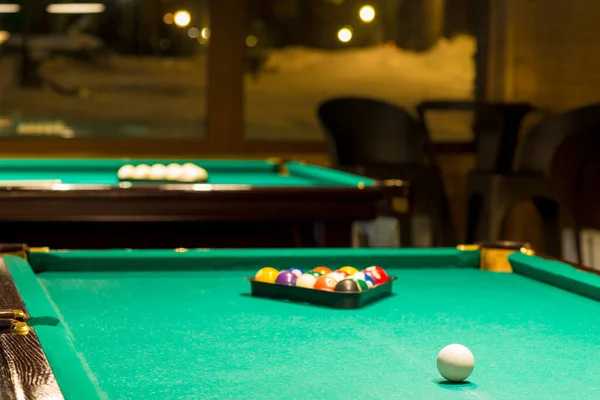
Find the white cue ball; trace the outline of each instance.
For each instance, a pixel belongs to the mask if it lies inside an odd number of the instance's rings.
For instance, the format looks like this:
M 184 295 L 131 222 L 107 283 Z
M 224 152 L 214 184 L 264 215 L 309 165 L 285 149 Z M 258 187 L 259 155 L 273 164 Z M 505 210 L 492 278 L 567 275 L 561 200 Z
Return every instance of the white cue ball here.
M 182 172 L 180 165 L 175 163 L 172 163 L 167 166 L 167 180 L 173 181 L 177 181 L 180 179 Z
M 317 279 L 318 278 L 311 274 L 301 274 L 297 279 L 295 285 L 299 287 L 308 288 L 314 288 L 315 283 Z
M 150 179 L 155 180 L 165 180 L 167 176 L 167 167 L 161 164 L 155 164 L 151 167 L 150 176 L 149 174 Z
M 450 344 L 442 349 L 437 356 L 437 368 L 442 377 L 448 381 L 455 382 L 461 382 L 467 379 L 473 371 L 475 362 L 474 357 L 470 350 L 465 346 L 458 344 Z
M 145 164 L 140 164 L 135 167 L 133 172 L 132 174 L 132 178 L 138 180 L 145 180 L 149 178 L 150 170 L 151 172 L 151 167 Z
M 127 164 L 118 169 L 118 176 L 120 180 L 127 180 L 132 178 L 134 170 L 134 166 L 130 164 Z

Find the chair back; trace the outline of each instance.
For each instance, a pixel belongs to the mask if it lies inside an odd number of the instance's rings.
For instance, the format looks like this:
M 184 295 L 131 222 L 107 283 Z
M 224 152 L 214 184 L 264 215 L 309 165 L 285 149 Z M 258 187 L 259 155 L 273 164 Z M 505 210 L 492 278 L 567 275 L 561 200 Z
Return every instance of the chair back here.
M 535 127 L 523 138 L 517 157 L 516 172 L 546 175 L 551 175 L 553 171 L 561 173 L 557 169 L 564 168 L 575 163 L 582 155 L 588 151 L 588 141 L 594 141 L 600 137 L 600 103 L 575 109 L 565 113 L 548 118 L 541 122 Z
M 373 99 L 348 97 L 331 99 L 324 102 L 318 107 L 318 116 L 326 132 L 330 147 L 331 156 L 338 167 L 357 166 L 389 166 L 403 164 L 422 164 L 427 163 L 430 143 L 427 133 L 422 123 L 405 110 L 389 103 Z

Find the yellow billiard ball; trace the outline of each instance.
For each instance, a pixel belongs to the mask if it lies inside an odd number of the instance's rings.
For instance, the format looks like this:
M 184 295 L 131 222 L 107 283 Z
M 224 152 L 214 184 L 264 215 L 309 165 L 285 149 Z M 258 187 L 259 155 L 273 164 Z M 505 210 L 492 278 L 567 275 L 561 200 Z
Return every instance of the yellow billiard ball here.
M 255 276 L 255 280 L 259 282 L 270 283 L 275 283 L 275 281 L 279 273 L 279 271 L 274 268 L 270 267 L 264 267 L 257 272 Z
M 340 267 L 339 271 L 344 272 L 348 274 L 348 276 L 351 276 L 358 272 L 359 271 L 355 268 L 350 266 L 345 266 L 341 268 Z

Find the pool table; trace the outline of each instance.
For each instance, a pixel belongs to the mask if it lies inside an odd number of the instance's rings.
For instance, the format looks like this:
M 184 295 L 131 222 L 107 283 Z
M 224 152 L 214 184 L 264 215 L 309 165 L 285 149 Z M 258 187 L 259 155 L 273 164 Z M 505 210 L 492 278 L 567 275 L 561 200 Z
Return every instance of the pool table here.
M 22 242 L 34 245 L 58 248 L 128 248 L 225 247 L 229 248 L 252 247 L 343 247 L 351 245 L 352 221 L 373 219 L 378 215 L 396 215 L 407 210 L 408 185 L 401 181 L 379 181 L 344 172 L 298 162 L 279 159 L 259 160 L 139 160 L 104 159 L 83 160 L 71 159 L 3 159 L 0 165 L 0 242 Z M 167 164 L 173 162 L 193 162 L 209 171 L 207 184 L 135 184 L 118 181 L 117 172 L 123 164 Z
M 7 398 L 125 399 L 215 398 L 300 399 L 599 399 L 600 391 L 597 376 L 600 364 L 600 276 L 562 262 L 537 256 L 528 248 L 488 244 L 431 249 L 335 249 L 93 250 L 54 251 L 12 246 L 0 259 L 0 313 L 5 331 L 0 337 L 0 392 Z M 317 265 L 336 267 L 349 264 L 361 268 L 377 263 L 395 277 L 393 295 L 360 309 L 346 310 L 250 296 L 249 278 L 262 266 L 311 268 Z M 438 350 L 450 343 L 461 343 L 469 347 L 475 355 L 475 369 L 466 383 L 451 384 L 442 380 L 435 367 Z

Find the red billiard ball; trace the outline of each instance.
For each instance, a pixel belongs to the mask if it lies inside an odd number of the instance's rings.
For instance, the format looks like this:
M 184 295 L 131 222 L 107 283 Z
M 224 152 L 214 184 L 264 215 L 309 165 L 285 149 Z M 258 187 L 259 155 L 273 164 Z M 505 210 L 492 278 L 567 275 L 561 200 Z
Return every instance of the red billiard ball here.
M 389 279 L 388 275 L 384 269 L 378 266 L 370 266 L 364 270 L 365 275 L 372 277 L 376 285 L 377 284 L 382 284 L 388 281 Z

